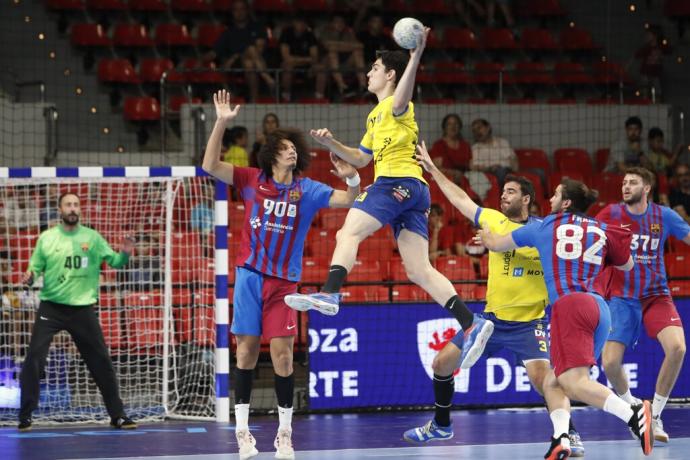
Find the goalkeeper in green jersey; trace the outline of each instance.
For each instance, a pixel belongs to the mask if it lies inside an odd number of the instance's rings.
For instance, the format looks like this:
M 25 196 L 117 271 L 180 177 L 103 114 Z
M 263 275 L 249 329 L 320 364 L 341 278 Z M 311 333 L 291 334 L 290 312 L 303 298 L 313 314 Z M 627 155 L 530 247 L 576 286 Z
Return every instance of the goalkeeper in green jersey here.
M 126 236 L 121 251 L 117 254 L 97 231 L 80 225 L 80 199 L 75 194 L 67 193 L 60 196 L 57 204 L 62 223 L 41 234 L 31 257 L 28 269 L 23 278 L 24 284 L 31 285 L 35 279 L 42 274 L 44 278 L 43 287 L 39 295 L 40 301 L 29 347 L 20 374 L 21 398 L 18 427 L 20 431 L 31 429 L 33 410 L 37 408 L 39 400 L 39 382 L 53 336 L 62 330 L 66 330 L 73 339 L 100 391 L 111 419 L 110 425 L 115 428 L 128 429 L 136 428 L 136 423 L 125 414 L 114 369 L 94 307 L 99 295 L 99 276 L 102 260 L 115 269 L 126 265 L 134 245 L 134 240 Z

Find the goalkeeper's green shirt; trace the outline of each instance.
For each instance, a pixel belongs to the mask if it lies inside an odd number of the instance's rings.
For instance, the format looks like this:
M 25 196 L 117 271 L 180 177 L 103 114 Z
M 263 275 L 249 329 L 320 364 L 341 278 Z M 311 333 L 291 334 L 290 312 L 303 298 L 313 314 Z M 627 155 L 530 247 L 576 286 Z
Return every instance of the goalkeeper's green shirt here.
M 87 306 L 97 303 L 99 291 L 99 277 L 102 260 L 115 269 L 121 267 L 128 263 L 129 255 L 125 253 L 116 253 L 96 230 L 79 225 L 73 232 L 66 232 L 61 224 L 41 233 L 28 265 L 35 278 L 43 274 L 44 278 L 43 287 L 39 295 L 39 299 L 71 306 Z

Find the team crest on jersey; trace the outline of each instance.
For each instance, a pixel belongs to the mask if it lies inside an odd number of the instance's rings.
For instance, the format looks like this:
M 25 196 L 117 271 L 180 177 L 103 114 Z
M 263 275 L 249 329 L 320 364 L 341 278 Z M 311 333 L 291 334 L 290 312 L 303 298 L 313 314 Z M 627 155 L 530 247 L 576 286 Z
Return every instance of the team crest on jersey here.
M 650 229 L 652 233 L 660 233 L 661 231 L 661 224 L 657 223 L 653 223 L 655 224 L 651 224 Z
M 301 197 L 301 193 L 299 189 L 295 188 L 297 189 L 294 189 L 290 190 L 288 196 L 289 202 L 294 202 L 299 201 Z
M 87 242 L 83 242 L 85 243 L 81 243 L 81 248 L 83 252 L 88 252 L 89 248 L 89 246 Z
M 400 185 L 399 185 L 395 187 L 394 186 L 392 193 L 393 197 L 399 201 L 400 202 L 402 202 L 410 197 L 410 193 L 409 189 Z

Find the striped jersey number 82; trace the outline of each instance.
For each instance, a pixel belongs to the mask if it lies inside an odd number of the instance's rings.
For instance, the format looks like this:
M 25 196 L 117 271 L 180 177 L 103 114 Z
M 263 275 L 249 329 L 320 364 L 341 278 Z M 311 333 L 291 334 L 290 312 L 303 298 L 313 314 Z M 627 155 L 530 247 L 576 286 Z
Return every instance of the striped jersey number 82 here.
M 588 226 L 586 232 L 593 233 L 600 238 L 593 242 L 591 246 L 583 250 L 582 240 L 584 231 L 582 227 L 570 224 L 563 224 L 558 227 L 556 231 L 557 242 L 556 247 L 556 253 L 559 258 L 566 260 L 571 260 L 581 258 L 585 262 L 597 265 L 602 265 L 602 258 L 599 253 L 606 243 L 607 240 L 605 232 L 598 227 L 594 226 Z

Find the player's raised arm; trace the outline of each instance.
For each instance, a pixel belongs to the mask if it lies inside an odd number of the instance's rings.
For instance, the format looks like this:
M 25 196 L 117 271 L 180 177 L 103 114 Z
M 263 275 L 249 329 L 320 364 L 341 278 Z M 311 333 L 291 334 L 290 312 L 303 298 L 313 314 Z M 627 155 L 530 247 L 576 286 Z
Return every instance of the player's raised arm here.
M 485 228 L 480 230 L 479 230 L 477 234 L 486 248 L 491 251 L 498 252 L 503 252 L 518 248 L 518 246 L 513 239 L 512 233 L 504 235 L 496 235 Z
M 465 191 L 454 183 L 440 171 L 431 159 L 424 141 L 417 145 L 416 160 L 424 170 L 430 173 L 448 200 L 468 219 L 474 220 L 477 210 L 479 206 L 475 203 Z
M 399 77 L 393 96 L 393 111 L 394 115 L 399 115 L 405 112 L 410 101 L 411 101 L 415 83 L 415 79 L 417 71 L 426 43 L 430 28 L 425 27 L 423 32 L 418 39 L 418 46 L 414 49 L 410 50 L 410 58 L 405 69 L 402 76 Z
M 345 208 L 350 207 L 360 192 L 360 177 L 355 167 L 340 158 L 331 151 L 331 158 L 334 168 L 331 173 L 344 180 L 348 186 L 347 191 L 339 190 L 335 190 L 331 196 L 329 203 L 329 208 Z
M 313 139 L 320 144 L 328 148 L 331 152 L 336 154 L 341 159 L 357 168 L 365 167 L 372 159 L 372 155 L 363 154 L 359 149 L 346 146 L 334 138 L 331 132 L 327 128 L 311 129 L 310 134 Z
M 230 93 L 225 90 L 219 90 L 213 97 L 217 118 L 207 144 L 203 160 L 202 167 L 206 172 L 232 186 L 233 178 L 233 164 L 220 161 L 220 157 L 223 135 L 228 124 L 231 121 L 237 116 L 240 106 L 236 105 L 232 109 L 230 105 Z

